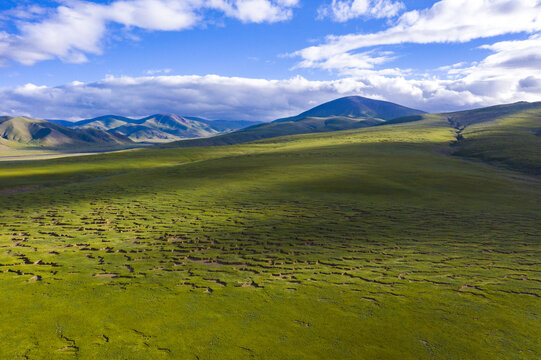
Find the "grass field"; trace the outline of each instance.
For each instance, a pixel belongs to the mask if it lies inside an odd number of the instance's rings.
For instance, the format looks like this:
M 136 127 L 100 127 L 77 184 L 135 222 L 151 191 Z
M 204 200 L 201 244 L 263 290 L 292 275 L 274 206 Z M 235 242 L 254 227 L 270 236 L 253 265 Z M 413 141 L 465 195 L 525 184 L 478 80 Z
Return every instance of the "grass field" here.
M 0 359 L 491 359 L 541 359 L 541 178 L 448 155 L 456 150 L 456 131 L 444 120 L 430 116 L 424 121 L 347 131 L 278 138 L 250 144 L 209 148 L 157 149 L 50 160 L 0 163 Z M 528 165 L 536 155 L 537 142 L 532 141 L 534 151 L 526 154 Z

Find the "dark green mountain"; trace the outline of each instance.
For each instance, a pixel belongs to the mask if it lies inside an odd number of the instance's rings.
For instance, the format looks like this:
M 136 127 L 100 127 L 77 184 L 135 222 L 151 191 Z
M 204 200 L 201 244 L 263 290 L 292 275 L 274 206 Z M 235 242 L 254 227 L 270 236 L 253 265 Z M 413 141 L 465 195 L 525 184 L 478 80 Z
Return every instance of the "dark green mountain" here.
M 334 100 L 315 107 L 296 116 L 276 120 L 275 122 L 284 122 L 295 121 L 310 117 L 329 117 L 368 118 L 375 118 L 385 120 L 389 120 L 406 116 L 423 114 L 425 112 L 418 110 L 409 108 L 390 102 L 371 99 L 359 96 L 350 96 Z
M 335 131 L 374 126 L 382 124 L 387 120 L 398 117 L 409 116 L 418 116 L 424 112 L 388 102 L 369 99 L 357 96 L 351 96 L 338 99 L 321 105 L 293 117 L 279 119 L 272 122 L 257 125 L 227 134 L 204 139 L 187 140 L 170 144 L 168 146 L 213 146 L 234 144 L 281 136 L 309 133 Z

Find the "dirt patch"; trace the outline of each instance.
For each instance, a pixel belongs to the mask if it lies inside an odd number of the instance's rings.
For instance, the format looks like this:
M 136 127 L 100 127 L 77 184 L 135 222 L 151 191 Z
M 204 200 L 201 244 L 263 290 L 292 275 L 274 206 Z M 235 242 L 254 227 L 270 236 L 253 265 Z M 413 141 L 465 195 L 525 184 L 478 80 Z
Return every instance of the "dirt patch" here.
M 96 273 L 98 274 L 93 274 L 94 277 L 103 277 L 114 278 L 118 277 L 118 274 L 112 273 Z

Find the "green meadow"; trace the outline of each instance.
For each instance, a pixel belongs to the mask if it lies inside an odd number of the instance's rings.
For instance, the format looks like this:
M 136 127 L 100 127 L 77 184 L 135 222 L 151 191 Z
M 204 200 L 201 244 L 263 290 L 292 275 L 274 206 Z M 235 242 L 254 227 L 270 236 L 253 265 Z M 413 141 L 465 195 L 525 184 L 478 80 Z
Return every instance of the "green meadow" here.
M 353 130 L 275 138 L 247 144 L 220 147 L 143 149 L 115 153 L 48 160 L 0 162 L 0 359 L 462 359 L 541 359 L 541 221 L 540 137 L 530 131 L 540 123 L 534 115 L 522 114 L 498 121 L 468 126 L 457 143 L 457 132 L 443 116 L 426 115 L 422 121 Z M 502 137 L 522 146 L 501 144 Z

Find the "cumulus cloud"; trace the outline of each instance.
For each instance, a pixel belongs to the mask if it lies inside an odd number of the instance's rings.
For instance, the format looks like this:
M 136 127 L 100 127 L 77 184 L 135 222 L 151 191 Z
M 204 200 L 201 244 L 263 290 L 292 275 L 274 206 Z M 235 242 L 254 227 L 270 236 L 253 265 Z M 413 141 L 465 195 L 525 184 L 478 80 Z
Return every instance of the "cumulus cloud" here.
M 292 8 L 298 5 L 298 0 L 121 0 L 117 0 L 107 4 L 100 4 L 88 1 L 73 0 L 64 2 L 55 9 L 46 9 L 38 7 L 19 7 L 0 14 L 0 19 L 15 19 L 18 32 L 12 33 L 0 30 L 0 60 L 11 60 L 27 65 L 31 65 L 44 60 L 58 58 L 66 62 L 79 63 L 87 61 L 87 54 L 101 54 L 103 47 L 103 40 L 108 29 L 107 25 L 112 23 L 154 31 L 176 31 L 188 29 L 204 21 L 205 11 L 211 10 L 220 11 L 226 16 L 238 19 L 243 22 L 276 22 L 292 18 Z
M 403 13 L 397 20 L 395 24 L 387 29 L 380 32 L 363 34 L 351 34 L 340 36 L 328 36 L 325 43 L 303 49 L 293 54 L 302 58 L 301 66 L 308 67 L 329 67 L 332 59 L 338 56 L 372 46 L 408 43 L 424 43 L 466 42 L 473 39 L 490 37 L 505 34 L 524 32 L 533 33 L 541 30 L 541 0 L 440 0 L 430 8 L 421 11 L 415 10 Z
M 348 53 L 335 54 L 335 56 L 329 58 L 322 62 L 313 60 L 306 58 L 293 68 L 317 68 L 330 71 L 337 70 L 342 75 L 357 75 L 364 70 L 369 70 L 373 73 L 375 67 L 392 60 L 394 57 L 394 53 L 387 51 L 375 51 L 373 50 L 354 54 Z M 386 68 L 385 72 L 389 72 Z
M 504 41 L 482 46 L 482 48 L 492 51 L 493 53 L 471 67 L 457 67 L 449 69 L 448 73 L 456 78 L 451 88 L 459 91 L 467 88 L 472 93 L 481 96 L 490 97 L 502 102 L 510 98 L 519 98 L 519 94 L 533 100 L 541 101 L 541 89 L 538 81 L 541 77 L 541 59 L 539 55 L 541 50 L 541 35 L 532 35 L 528 39 L 522 40 Z
M 318 18 L 330 18 L 338 22 L 344 22 L 352 19 L 361 17 L 372 18 L 386 18 L 395 16 L 406 7 L 404 5 L 401 1 L 383 0 L 332 0 L 331 4 L 321 6 L 318 10 Z
M 501 49 L 476 66 L 478 74 L 471 68 L 453 68 L 448 71 L 461 71 L 459 79 L 409 79 L 401 74 L 367 70 L 355 76 L 330 81 L 311 81 L 299 76 L 283 80 L 274 80 L 215 76 L 177 76 L 173 75 L 132 77 L 117 77 L 111 76 L 99 81 L 86 83 L 74 82 L 58 87 L 41 86 L 30 84 L 13 88 L 0 88 L 0 114 L 11 115 L 23 115 L 40 118 L 82 119 L 107 114 L 115 114 L 127 116 L 142 116 L 163 112 L 205 117 L 211 119 L 242 119 L 266 121 L 299 113 L 318 104 L 343 96 L 358 95 L 390 101 L 432 112 L 447 111 L 506 103 L 522 100 L 539 101 L 541 96 L 541 70 L 534 73 L 518 69 L 515 73 L 507 71 L 506 75 L 496 76 L 488 68 L 502 66 L 506 44 L 494 44 L 492 49 Z M 494 59 L 499 57 L 503 60 L 499 62 Z
M 257 23 L 266 22 L 275 22 L 290 19 L 292 16 L 292 7 L 298 5 L 298 0 L 276 0 L 274 3 L 267 0 L 238 0 L 234 1 L 230 0 L 210 0 L 208 6 L 222 11 L 228 16 L 236 18 L 244 22 L 253 22 Z
M 541 1 L 525 0 L 441 0 L 427 10 L 405 12 L 389 29 L 376 33 L 329 37 L 326 43 L 294 53 L 302 58 L 297 67 L 336 71 L 345 78 L 326 81 L 311 81 L 301 77 L 282 80 L 253 79 L 212 75 L 202 76 L 174 76 L 166 69 L 151 69 L 142 77 L 108 77 L 99 81 L 86 83 L 76 82 L 56 87 L 29 84 L 13 88 L 0 88 L 0 111 L 8 115 L 25 115 L 42 118 L 86 118 L 111 113 L 128 116 L 142 116 L 159 112 L 167 112 L 211 118 L 269 120 L 299 113 L 317 104 L 347 95 L 358 95 L 386 100 L 432 112 L 449 111 L 519 101 L 541 101 L 541 19 Z M 85 54 L 101 52 L 101 43 L 109 22 L 155 30 L 185 28 L 199 22 L 203 7 L 220 11 L 229 16 L 250 22 L 271 21 L 288 18 L 293 7 L 298 5 L 298 0 L 196 0 L 174 1 L 179 7 L 168 7 L 169 0 L 116 0 L 107 5 L 77 1 L 61 6 L 41 21 L 23 22 L 17 35 L 0 32 L 0 55 L 10 53 L 11 59 L 29 63 L 58 56 L 68 61 L 83 61 Z M 485 58 L 473 63 L 460 62 L 435 69 L 436 76 L 417 74 L 411 69 L 390 68 L 383 66 L 397 56 L 383 45 L 407 42 L 462 42 L 477 38 L 517 32 L 530 33 L 528 38 L 485 44 L 482 48 L 490 52 Z M 194 15 L 161 23 L 150 16 L 144 22 L 137 20 L 144 12 L 159 14 L 162 10 Z M 80 26 L 82 21 L 85 25 L 80 29 L 89 36 L 82 41 L 69 33 L 73 26 Z M 63 36 L 47 38 L 39 34 L 67 33 Z M 255 9 L 266 9 L 262 18 Z M 103 8 L 114 11 L 103 16 Z M 42 10 L 35 10 L 28 16 L 34 16 Z M 374 49 L 366 49 L 375 45 L 381 45 Z

